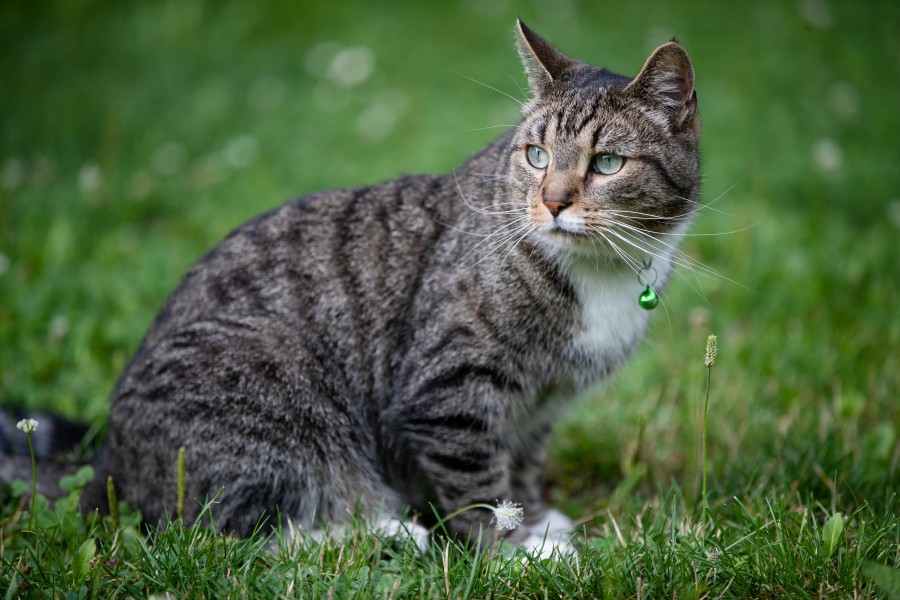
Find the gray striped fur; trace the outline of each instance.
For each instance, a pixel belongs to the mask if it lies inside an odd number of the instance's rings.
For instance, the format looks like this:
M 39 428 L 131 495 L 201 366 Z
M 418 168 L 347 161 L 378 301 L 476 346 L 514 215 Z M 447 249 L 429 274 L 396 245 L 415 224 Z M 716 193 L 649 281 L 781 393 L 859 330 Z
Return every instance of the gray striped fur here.
M 164 306 L 114 389 L 104 463 L 121 497 L 140 509 L 151 524 L 175 509 L 175 466 L 179 447 L 186 448 L 187 498 L 219 498 L 213 510 L 218 527 L 246 536 L 262 514 L 282 514 L 303 529 L 345 521 L 356 507 L 431 514 L 430 502 L 444 514 L 472 502 L 522 501 L 529 523 L 543 519 L 540 476 L 553 419 L 571 395 L 605 376 L 622 363 L 642 337 L 648 315 L 636 305 L 641 288 L 632 262 L 652 254 L 660 290 L 670 275 L 673 249 L 693 209 L 699 186 L 698 129 L 692 67 L 683 49 L 673 42 L 660 47 L 634 81 L 566 58 L 519 23 L 518 42 L 534 97 L 524 108 L 523 122 L 448 175 L 405 176 L 377 186 L 318 193 L 296 200 L 240 226 L 189 271 Z M 587 170 L 591 157 L 602 150 L 627 157 L 621 173 L 605 178 Z M 475 527 L 488 525 L 489 512 L 472 510 L 449 522 L 453 532 L 466 537 Z M 644 235 L 609 226 L 608 209 L 631 210 Z M 547 148 L 553 160 L 543 173 L 528 165 L 524 154 L 529 143 Z M 565 193 L 571 204 L 555 222 L 543 202 L 549 193 Z M 85 504 L 105 505 L 102 475 Z M 609 232 L 614 230 L 653 252 L 641 252 Z M 508 535 L 519 543 L 527 533 L 522 527 Z M 196 513 L 196 503 L 188 501 L 187 518 Z

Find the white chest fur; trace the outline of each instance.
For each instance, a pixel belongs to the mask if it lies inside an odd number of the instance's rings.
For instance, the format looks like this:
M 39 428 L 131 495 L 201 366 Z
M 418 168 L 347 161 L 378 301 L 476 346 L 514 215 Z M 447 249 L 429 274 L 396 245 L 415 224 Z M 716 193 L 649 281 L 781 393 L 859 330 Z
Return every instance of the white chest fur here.
M 588 363 L 593 370 L 606 371 L 622 363 L 643 335 L 650 313 L 638 305 L 638 297 L 643 290 L 635 272 L 621 264 L 602 263 L 598 265 L 591 261 L 574 259 L 568 266 L 568 273 L 575 288 L 581 308 L 580 323 L 572 344 L 575 355 Z M 670 264 L 660 265 L 654 264 L 661 281 L 668 274 L 658 271 L 670 269 Z

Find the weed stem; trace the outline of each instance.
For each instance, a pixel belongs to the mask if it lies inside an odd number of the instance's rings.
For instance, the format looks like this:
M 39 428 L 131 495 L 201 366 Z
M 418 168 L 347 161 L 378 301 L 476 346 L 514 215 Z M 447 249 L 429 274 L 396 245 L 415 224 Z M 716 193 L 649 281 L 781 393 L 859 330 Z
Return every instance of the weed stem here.
M 703 412 L 702 435 L 702 491 L 701 491 L 705 516 L 708 516 L 709 508 L 707 490 L 707 432 L 708 418 L 709 398 L 711 383 L 711 370 L 717 355 L 717 337 L 714 335 L 709 335 L 707 340 L 706 349 L 704 357 L 704 363 L 707 369 L 706 389 L 705 402 Z
M 36 482 L 37 476 L 36 465 L 36 461 L 31 432 L 27 432 L 26 434 L 30 455 L 32 466 L 32 482 L 29 513 L 32 526 L 34 522 L 34 513 L 36 490 Z

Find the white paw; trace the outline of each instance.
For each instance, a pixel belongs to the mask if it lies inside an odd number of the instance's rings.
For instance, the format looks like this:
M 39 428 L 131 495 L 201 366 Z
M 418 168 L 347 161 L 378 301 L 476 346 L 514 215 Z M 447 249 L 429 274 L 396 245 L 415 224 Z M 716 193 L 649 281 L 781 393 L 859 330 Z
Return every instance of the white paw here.
M 521 545 L 530 555 L 542 560 L 577 553 L 575 548 L 567 539 L 562 539 L 552 540 L 543 536 L 530 535 Z
M 427 549 L 430 539 L 430 532 L 424 527 L 408 520 L 402 520 L 395 517 L 382 515 L 367 523 L 367 528 L 370 533 L 383 538 L 390 538 L 405 541 L 409 539 L 414 541 L 419 550 L 424 553 Z M 289 548 L 301 548 L 307 540 L 322 542 L 328 539 L 341 540 L 353 532 L 345 525 L 340 524 L 308 530 L 298 527 L 289 517 L 286 522 L 285 540 Z
M 392 516 L 380 516 L 371 526 L 371 531 L 377 535 L 384 537 L 394 538 L 403 541 L 410 539 L 415 542 L 420 551 L 424 553 L 427 549 L 430 538 L 430 533 L 425 527 L 407 520 L 402 520 Z
M 541 520 L 536 523 L 527 526 L 528 538 L 520 545 L 530 554 L 542 559 L 546 559 L 555 555 L 570 554 L 575 553 L 575 548 L 569 541 L 572 535 L 573 521 L 555 509 L 549 509 Z
M 529 535 L 557 543 L 562 542 L 567 542 L 573 532 L 573 521 L 563 514 L 554 509 L 549 509 L 540 521 L 527 527 Z
M 309 541 L 317 542 L 321 542 L 325 539 L 339 537 L 343 534 L 344 528 L 341 526 L 334 526 L 329 529 L 324 529 L 318 528 L 310 530 L 295 522 L 289 517 L 285 517 L 285 526 L 280 536 L 274 536 L 272 542 L 271 548 L 273 551 L 279 548 L 283 548 L 290 552 L 293 552 L 304 548 Z

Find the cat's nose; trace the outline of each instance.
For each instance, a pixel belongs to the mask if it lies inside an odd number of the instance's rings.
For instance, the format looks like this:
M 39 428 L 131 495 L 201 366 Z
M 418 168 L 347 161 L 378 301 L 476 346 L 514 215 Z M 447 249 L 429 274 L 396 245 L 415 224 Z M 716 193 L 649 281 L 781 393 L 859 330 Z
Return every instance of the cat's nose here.
M 567 196 L 559 196 L 551 197 L 545 196 L 542 203 L 547 207 L 553 217 L 556 218 L 560 212 L 572 204 L 572 200 Z

